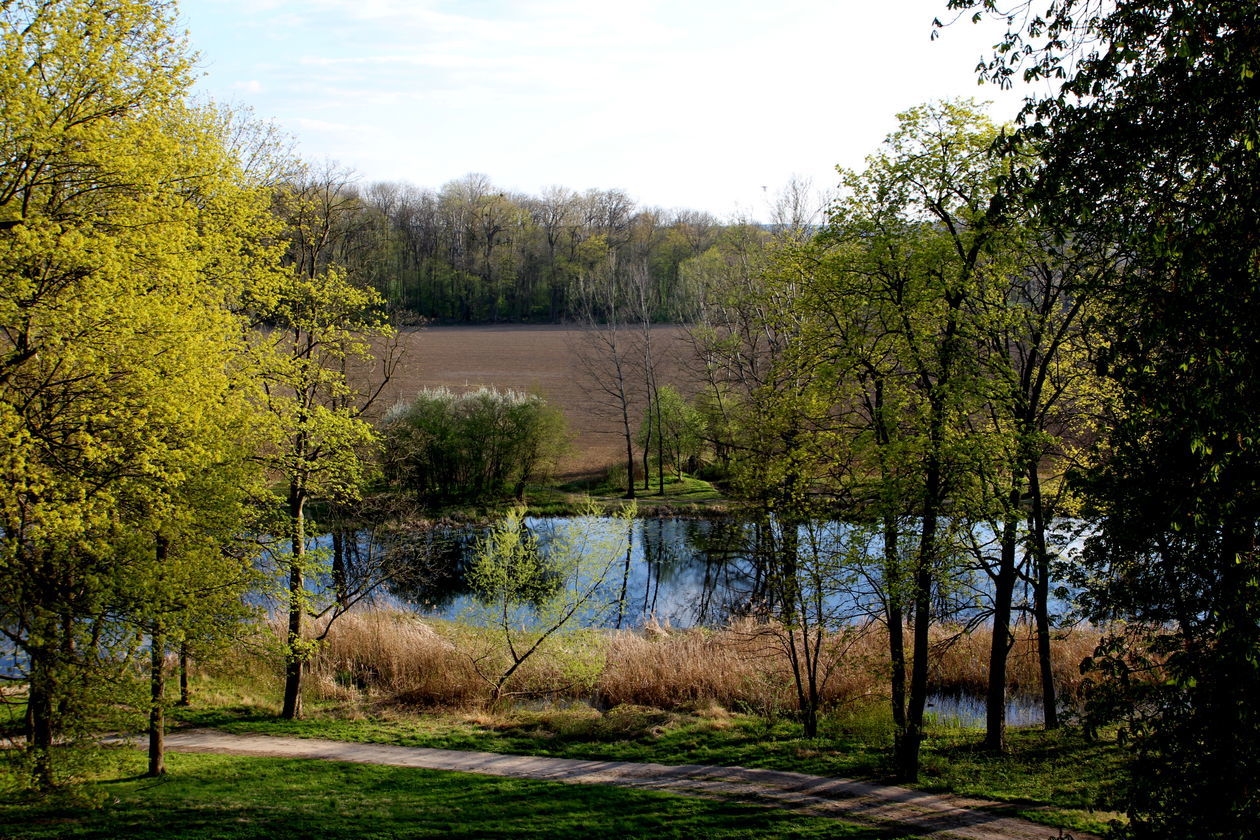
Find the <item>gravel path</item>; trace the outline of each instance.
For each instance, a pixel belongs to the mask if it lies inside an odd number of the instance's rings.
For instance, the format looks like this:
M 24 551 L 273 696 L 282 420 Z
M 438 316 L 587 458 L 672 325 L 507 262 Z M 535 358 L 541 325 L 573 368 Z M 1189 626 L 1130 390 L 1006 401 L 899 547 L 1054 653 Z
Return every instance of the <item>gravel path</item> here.
M 748 801 L 851 821 L 896 824 L 921 833 L 923 837 L 980 840 L 1098 840 L 1092 834 L 1068 834 L 1015 817 L 1002 815 L 1003 805 L 983 800 L 783 771 L 699 765 L 669 766 L 661 764 L 523 756 L 259 735 L 237 735 L 202 729 L 171 732 L 166 737 L 166 747 L 172 751 L 319 759 L 452 771 L 580 784 L 604 784 L 731 800 Z

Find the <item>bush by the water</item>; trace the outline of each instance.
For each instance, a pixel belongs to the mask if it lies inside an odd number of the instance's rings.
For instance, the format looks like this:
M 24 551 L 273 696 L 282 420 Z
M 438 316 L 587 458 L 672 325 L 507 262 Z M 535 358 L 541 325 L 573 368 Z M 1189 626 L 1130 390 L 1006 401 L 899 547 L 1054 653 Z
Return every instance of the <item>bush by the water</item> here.
M 567 444 L 563 415 L 538 395 L 484 388 L 460 394 L 441 388 L 423 390 L 409 403 L 399 403 L 386 414 L 384 426 L 386 476 L 398 486 L 431 500 L 472 500 L 511 494 L 520 497 L 526 484 L 547 479 Z

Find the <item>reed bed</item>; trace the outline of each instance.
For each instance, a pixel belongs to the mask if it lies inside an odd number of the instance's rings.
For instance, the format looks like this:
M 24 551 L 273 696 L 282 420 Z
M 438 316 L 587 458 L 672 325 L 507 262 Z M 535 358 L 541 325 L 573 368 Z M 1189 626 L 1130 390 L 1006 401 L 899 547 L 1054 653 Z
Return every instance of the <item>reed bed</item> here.
M 561 637 L 527 661 L 513 681 L 516 693 L 589 700 L 604 708 L 627 704 L 669 710 L 695 709 L 712 705 L 770 715 L 796 706 L 795 683 L 786 650 L 789 638 L 786 629 L 745 619 L 722 629 L 676 629 L 652 624 L 640 630 L 603 631 L 585 630 Z M 310 687 L 327 699 L 344 700 L 367 697 L 379 703 L 423 707 L 466 707 L 478 705 L 489 695 L 490 684 L 477 672 L 492 673 L 504 664 L 491 631 L 445 622 L 429 622 L 404 612 L 376 610 L 352 613 L 339 619 L 312 661 Z M 888 696 L 887 634 L 884 628 L 874 625 L 827 636 L 819 663 L 827 673 L 821 692 L 823 706 L 833 708 L 864 699 Z M 977 695 L 985 692 L 991 633 L 986 627 L 966 632 L 942 626 L 933 633 L 931 689 L 938 692 Z M 1061 697 L 1078 698 L 1082 682 L 1078 664 L 1097 644 L 1099 634 L 1090 628 L 1060 632 L 1052 646 L 1054 674 Z M 1010 693 L 1034 698 L 1041 692 L 1035 639 L 1030 627 L 1020 626 L 1009 662 Z

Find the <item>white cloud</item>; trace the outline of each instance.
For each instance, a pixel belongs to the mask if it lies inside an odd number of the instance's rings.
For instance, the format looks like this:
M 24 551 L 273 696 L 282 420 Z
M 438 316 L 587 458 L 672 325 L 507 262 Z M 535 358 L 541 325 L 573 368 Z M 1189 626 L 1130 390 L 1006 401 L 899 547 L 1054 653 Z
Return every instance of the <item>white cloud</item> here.
M 810 174 L 821 188 L 834 182 L 833 164 L 857 166 L 894 124 L 895 112 L 928 99 L 961 95 L 994 96 L 994 88 L 976 89 L 972 69 L 992 38 L 964 23 L 950 28 L 935 43 L 929 40 L 932 16 L 942 14 L 946 0 L 887 0 L 879 4 L 852 0 L 716 0 L 598 2 L 566 0 L 184 0 L 194 42 L 208 59 L 207 93 L 246 92 L 260 115 L 279 119 L 298 133 L 312 157 L 333 156 L 377 179 L 413 178 L 430 187 L 469 171 L 487 171 L 497 183 L 535 189 L 547 184 L 624 188 L 648 204 L 687 205 L 718 212 L 762 202 L 761 184 L 772 192 L 794 172 Z M 997 114 L 1008 117 L 1018 96 L 1007 95 Z

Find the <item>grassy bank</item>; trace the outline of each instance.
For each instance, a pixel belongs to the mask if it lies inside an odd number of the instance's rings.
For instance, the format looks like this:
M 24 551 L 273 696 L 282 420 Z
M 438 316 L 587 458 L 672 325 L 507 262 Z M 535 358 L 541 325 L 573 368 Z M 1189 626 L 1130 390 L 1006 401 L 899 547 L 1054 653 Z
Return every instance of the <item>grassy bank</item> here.
M 520 685 L 528 694 L 490 708 L 485 703 L 487 685 L 469 666 L 468 651 L 484 632 L 456 624 L 424 621 L 409 613 L 353 612 L 337 624 L 310 666 L 304 721 L 279 721 L 281 669 L 272 644 L 240 648 L 229 661 L 202 665 L 193 672 L 192 707 L 170 710 L 177 725 L 212 726 L 226 731 L 559 757 L 758 767 L 891 782 L 892 726 L 883 684 L 885 638 L 878 630 L 836 639 L 837 670 L 827 689 L 819 737 L 806 740 L 793 716 L 794 697 L 784 654 L 765 625 L 736 624 L 721 630 L 580 631 L 528 663 Z M 157 783 L 135 779 L 141 756 L 125 754 L 126 766 L 116 771 L 94 771 L 103 810 L 12 802 L 0 808 L 1 821 L 0 837 L 169 837 L 174 825 L 187 837 L 408 836 L 490 836 L 508 832 L 551 837 L 615 834 L 630 836 L 884 836 L 823 823 L 747 815 L 729 806 L 668 798 L 641 801 L 628 792 L 536 787 L 527 783 L 370 768 L 266 760 L 173 756 L 171 778 Z M 1009 753 L 997 756 L 980 748 L 982 732 L 929 713 L 919 787 L 1009 802 L 1026 818 L 1069 830 L 1102 831 L 1117 810 L 1125 756 L 1110 734 L 1091 740 L 1076 731 L 1011 730 Z M 981 630 L 936 651 L 935 687 L 972 693 L 982 684 L 989 636 Z M 1093 634 L 1082 631 L 1056 645 L 1056 662 L 1069 695 L 1078 688 L 1075 659 L 1094 644 Z M 1013 685 L 1035 689 L 1036 670 L 1030 639 L 1021 638 L 1014 660 Z M 555 808 L 540 815 L 528 809 L 533 798 Z
M 593 837 L 654 838 L 713 836 L 740 838 L 836 837 L 857 840 L 886 840 L 907 835 L 758 807 L 607 787 L 569 785 L 400 768 L 317 761 L 201 755 L 170 755 L 170 774 L 160 780 L 137 778 L 144 765 L 140 753 L 120 753 L 117 768 L 97 776 L 99 807 L 9 800 L 0 802 L 0 839 L 84 838 L 146 840 L 235 840 L 333 837 L 366 840 L 408 837 L 477 838 L 501 836 L 545 838 Z
M 187 724 L 216 727 L 226 731 L 515 754 L 687 764 L 739 765 L 889 782 L 891 732 L 886 713 L 879 709 L 827 716 L 818 739 L 800 738 L 799 726 L 787 719 L 767 720 L 717 709 L 685 714 L 640 707 L 618 707 L 603 713 L 580 707 L 499 711 L 448 711 L 419 714 L 396 711 L 366 712 L 324 705 L 300 722 L 277 720 L 271 707 L 225 707 L 184 712 L 181 717 Z M 936 724 L 929 726 L 923 753 L 922 789 L 971 795 L 1014 804 L 1023 817 L 1069 830 L 1101 831 L 1116 814 L 1117 784 L 1123 773 L 1123 756 L 1111 738 L 1089 739 L 1074 731 L 1013 730 L 1009 753 L 998 757 L 980 748 L 979 732 Z
M 844 661 L 828 685 L 820 738 L 804 739 L 792 715 L 794 697 L 784 655 L 757 625 L 737 625 L 721 630 L 584 631 L 528 664 L 520 685 L 533 695 L 492 709 L 483 705 L 487 687 L 468 666 L 468 627 L 378 611 L 348 616 L 333 632 L 312 665 L 307 694 L 308 720 L 278 721 L 280 679 L 276 663 L 239 657 L 228 667 L 204 671 L 194 682 L 194 708 L 176 712 L 185 724 L 218 727 L 228 731 L 575 758 L 752 766 L 890 782 L 890 750 L 893 732 L 883 684 L 885 639 L 876 629 L 837 648 Z M 1074 731 L 1011 730 L 1011 751 L 999 757 L 981 749 L 982 732 L 930 714 L 920 787 L 1012 802 L 1028 818 L 1072 830 L 1100 831 L 1116 813 L 1124 755 L 1111 738 L 1089 739 Z M 983 686 L 988 637 L 983 631 L 959 638 L 936 658 L 935 687 L 973 693 Z M 1056 645 L 1056 662 L 1069 695 L 1080 686 L 1076 659 L 1094 645 L 1094 635 L 1082 631 Z M 1022 637 L 1014 659 L 1013 684 L 1026 690 L 1037 687 L 1032 641 Z M 589 682 L 576 686 L 572 674 L 588 674 Z M 573 667 L 572 658 L 586 658 L 585 666 Z
M 665 516 L 678 515 L 698 517 L 726 515 L 741 507 L 740 503 L 730 500 L 711 482 L 690 475 L 666 475 L 663 490 L 654 477 L 649 489 L 644 489 L 642 481 L 636 482 L 636 506 L 642 516 Z M 591 501 L 614 510 L 624 504 L 626 491 L 623 469 L 621 477 L 610 478 L 605 474 L 555 485 L 533 485 L 526 488 L 525 501 L 530 515 L 545 516 L 568 516 L 581 514 L 587 502 Z

